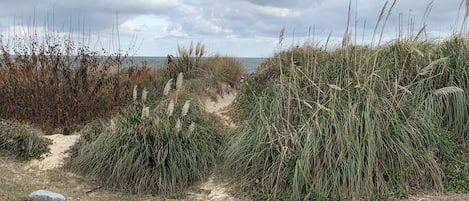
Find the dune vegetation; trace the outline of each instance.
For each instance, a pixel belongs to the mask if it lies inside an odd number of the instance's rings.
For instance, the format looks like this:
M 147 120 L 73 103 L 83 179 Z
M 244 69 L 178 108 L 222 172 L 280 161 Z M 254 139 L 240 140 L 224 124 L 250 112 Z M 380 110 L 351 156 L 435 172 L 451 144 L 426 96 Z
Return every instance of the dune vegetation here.
M 40 129 L 46 133 L 61 132 L 65 134 L 79 133 L 81 138 L 71 151 L 71 156 L 66 166 L 68 170 L 97 179 L 105 188 L 133 193 L 169 195 L 185 191 L 190 186 L 206 179 L 214 173 L 250 195 L 252 200 L 385 200 L 422 192 L 469 192 L 469 39 L 461 32 L 440 42 L 424 39 L 425 25 L 417 34 L 383 43 L 377 28 L 385 25 L 395 1 L 389 9 L 383 8 L 375 30 L 377 45 L 352 45 L 348 27 L 342 45 L 332 49 L 308 41 L 304 44 L 282 49 L 266 60 L 240 84 L 239 80 L 245 73 L 240 62 L 234 58 L 220 55 L 206 56 L 204 46 L 200 43 L 180 48 L 177 57 L 164 68 L 134 65 L 124 68 L 123 62 L 127 55 L 119 53 L 106 56 L 106 52 L 97 52 L 75 43 L 68 38 L 42 41 L 34 37 L 13 40 L 10 44 L 0 41 L 0 119 L 0 148 L 3 152 L 27 159 L 37 157 L 47 150 L 48 141 L 39 137 Z M 223 94 L 227 86 L 238 91 L 237 106 L 237 125 L 232 129 L 221 127 L 214 116 L 205 111 L 205 101 Z M 283 40 L 283 29 L 280 35 L 280 45 Z
M 81 47 L 70 39 L 57 40 L 42 42 L 35 37 L 1 44 L 2 56 L 0 60 L 0 118 L 7 119 L 1 121 L 0 140 L 0 148 L 8 153 L 17 154 L 22 157 L 35 158 L 47 151 L 48 141 L 40 137 L 41 131 L 37 129 L 32 133 L 30 126 L 19 127 L 21 123 L 34 125 L 48 134 L 59 132 L 66 134 L 77 132 L 82 136 L 78 143 L 71 149 L 72 154 L 67 166 L 69 170 L 97 178 L 108 188 L 141 194 L 146 193 L 171 194 L 182 191 L 192 184 L 204 180 L 212 172 L 223 143 L 222 130 L 213 116 L 205 112 L 205 101 L 208 94 L 220 93 L 225 83 L 236 89 L 240 75 L 244 73 L 241 63 L 234 58 L 217 55 L 203 58 L 204 46 L 199 43 L 194 47 L 192 43 L 187 50 L 181 47 L 172 69 L 134 65 L 124 67 L 123 63 L 127 56 L 120 54 L 102 56 L 107 53 L 93 51 L 86 47 Z
M 160 102 L 154 106 L 146 106 L 146 96 L 147 91 L 143 90 L 142 100 L 137 104 L 130 106 L 122 114 L 110 120 L 96 139 L 77 154 L 71 161 L 71 168 L 86 175 L 91 175 L 95 176 L 111 187 L 138 193 L 174 193 L 182 190 L 192 183 L 199 181 L 206 177 L 216 160 L 221 142 L 221 133 L 215 126 L 215 121 L 208 115 L 203 112 L 203 105 L 196 100 L 192 100 L 179 97 L 178 93 L 183 93 L 182 78 L 182 72 L 176 83 L 176 90 L 170 93 Z M 167 87 L 171 87 L 170 80 Z
M 250 187 L 252 197 L 261 200 L 361 200 L 386 199 L 390 197 L 405 197 L 411 193 L 431 191 L 442 192 L 450 190 L 464 193 L 469 190 L 468 158 L 469 108 L 469 40 L 460 33 L 440 42 L 421 39 L 425 26 L 415 37 L 399 38 L 381 45 L 373 46 L 351 45 L 349 33 L 344 34 L 342 46 L 331 50 L 309 43 L 280 51 L 260 65 L 256 73 L 250 75 L 240 93 L 239 101 L 242 112 L 242 121 L 236 128 L 224 151 L 220 169 L 221 175 L 226 176 L 243 188 Z M 392 5 L 387 13 L 385 5 L 379 19 L 386 19 L 392 8 Z M 283 38 L 283 29 L 280 36 L 280 44 Z
M 443 191 L 447 187 L 466 191 L 469 180 L 467 172 L 467 143 L 469 128 L 469 96 L 468 39 L 456 37 L 439 44 L 423 41 L 398 41 L 375 48 L 350 46 L 330 51 L 326 51 L 307 45 L 286 50 L 265 61 L 256 73 L 248 78 L 240 96 L 240 102 L 243 113 L 242 122 L 234 131 L 234 135 L 225 151 L 221 170 L 224 175 L 229 175 L 238 183 L 241 177 L 243 184 L 255 186 L 258 192 L 270 198 L 301 200 L 307 198 L 339 200 L 364 199 L 405 194 L 416 191 L 434 190 Z

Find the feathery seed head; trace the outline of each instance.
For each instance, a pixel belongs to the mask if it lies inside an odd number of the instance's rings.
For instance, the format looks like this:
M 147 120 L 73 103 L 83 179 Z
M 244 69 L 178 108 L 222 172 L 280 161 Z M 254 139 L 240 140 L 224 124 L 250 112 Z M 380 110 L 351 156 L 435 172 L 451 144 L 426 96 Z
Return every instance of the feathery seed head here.
M 142 119 L 143 120 L 147 120 L 149 117 L 149 107 L 143 107 L 142 112 L 141 120 Z
M 133 89 L 133 98 L 134 104 L 137 100 L 137 92 L 138 94 L 137 89 L 137 85 L 135 85 Z
M 187 115 L 190 105 L 190 100 L 187 100 L 183 106 L 182 109 L 181 116 L 183 117 Z
M 167 116 L 169 116 L 167 117 L 172 116 L 174 109 L 174 100 L 171 99 L 168 105 L 167 112 Z
M 180 119 L 177 120 L 174 130 L 175 128 L 175 133 L 179 133 L 181 129 L 182 125 L 180 124 L 182 124 Z
M 179 74 L 176 81 L 176 89 L 179 90 L 181 89 L 183 82 L 183 74 L 182 72 L 180 73 Z
M 464 91 L 464 90 L 458 87 L 454 86 L 450 86 L 448 87 L 444 87 L 433 91 L 433 94 L 436 95 L 445 95 L 455 93 L 459 93 L 459 92 L 463 93 Z
M 173 79 L 171 78 L 166 84 L 164 88 L 163 94 L 165 95 L 163 96 L 168 96 L 169 92 L 170 91 Z
M 148 92 L 145 87 L 142 92 L 142 103 L 146 102 L 147 97 L 148 93 Z
M 432 72 L 433 69 L 435 65 L 441 62 L 445 62 L 448 58 L 449 57 L 445 57 L 438 59 L 434 61 L 433 61 L 424 68 L 420 70 L 421 71 L 417 74 L 420 75 L 425 75 L 431 72 Z

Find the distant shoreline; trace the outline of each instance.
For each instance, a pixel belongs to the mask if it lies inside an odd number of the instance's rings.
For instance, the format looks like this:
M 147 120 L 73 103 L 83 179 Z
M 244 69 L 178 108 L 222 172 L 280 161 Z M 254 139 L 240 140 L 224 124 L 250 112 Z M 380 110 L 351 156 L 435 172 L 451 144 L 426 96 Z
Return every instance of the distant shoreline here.
M 160 67 L 166 64 L 166 57 L 157 56 L 151 57 L 153 56 L 129 56 L 124 59 L 124 66 L 139 65 L 141 65 L 146 64 L 147 66 L 156 67 Z M 243 66 L 244 70 L 248 71 L 249 72 L 255 71 L 257 68 L 266 58 L 250 57 L 233 57 L 239 60 Z
M 123 59 L 123 66 L 126 67 L 130 67 L 134 65 L 140 66 L 145 65 L 151 67 L 161 67 L 165 65 L 166 63 L 166 56 L 121 56 Z M 261 63 L 266 59 L 268 58 L 265 57 L 233 57 L 240 61 L 245 71 L 250 72 L 254 72 Z M 109 57 L 109 55 L 98 55 L 99 59 L 105 59 Z M 11 58 L 15 58 L 15 55 L 10 55 Z M 111 57 L 116 57 L 112 55 L 111 55 Z

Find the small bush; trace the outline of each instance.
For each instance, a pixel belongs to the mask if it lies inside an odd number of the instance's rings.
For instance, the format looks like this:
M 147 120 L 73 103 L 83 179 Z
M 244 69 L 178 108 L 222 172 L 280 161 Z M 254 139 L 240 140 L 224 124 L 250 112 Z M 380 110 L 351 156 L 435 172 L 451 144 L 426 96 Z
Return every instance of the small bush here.
M 139 104 L 131 106 L 121 115 L 115 118 L 105 125 L 102 131 L 96 139 L 82 150 L 71 160 L 70 167 L 76 171 L 99 178 L 104 184 L 110 187 L 137 193 L 174 193 L 183 189 L 192 184 L 205 178 L 214 164 L 217 157 L 217 152 L 221 144 L 221 136 L 212 118 L 203 112 L 203 108 L 195 100 L 185 99 L 184 90 L 179 89 L 167 95 L 168 97 L 152 108 Z
M 48 146 L 52 143 L 50 140 L 40 136 L 41 132 L 40 130 L 36 129 L 31 126 L 26 124 L 22 124 L 16 121 L 0 120 L 0 150 L 16 156 L 18 158 L 22 160 L 30 160 L 35 158 L 39 158 L 42 154 L 47 153 L 49 150 Z

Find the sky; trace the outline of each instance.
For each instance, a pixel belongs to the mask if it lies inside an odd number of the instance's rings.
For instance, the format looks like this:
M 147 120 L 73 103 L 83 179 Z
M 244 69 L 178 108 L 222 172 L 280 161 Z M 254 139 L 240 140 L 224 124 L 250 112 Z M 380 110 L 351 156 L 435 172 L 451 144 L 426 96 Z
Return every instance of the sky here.
M 414 37 L 422 26 L 427 26 L 422 36 L 431 40 L 442 40 L 461 30 L 465 9 L 461 9 L 462 0 L 397 0 L 386 21 L 385 19 L 394 0 L 320 0 L 0 0 L 0 31 L 2 43 L 6 44 L 13 39 L 35 34 L 43 38 L 46 33 L 57 38 L 68 37 L 78 44 L 97 50 L 105 49 L 108 53 L 125 52 L 132 56 L 164 56 L 168 54 L 177 55 L 178 46 L 187 48 L 191 43 L 200 42 L 205 45 L 205 51 L 207 55 L 219 54 L 237 57 L 269 57 L 282 48 L 310 43 L 324 46 L 327 42 L 330 47 L 339 46 L 348 24 L 351 41 L 355 44 L 362 45 L 378 44 L 378 38 L 382 38 L 381 43 L 391 41 L 400 35 Z M 374 35 L 374 31 L 381 11 L 386 4 L 385 13 Z M 283 27 L 285 29 L 283 42 L 279 45 L 279 34 Z

